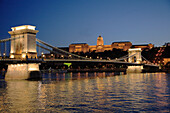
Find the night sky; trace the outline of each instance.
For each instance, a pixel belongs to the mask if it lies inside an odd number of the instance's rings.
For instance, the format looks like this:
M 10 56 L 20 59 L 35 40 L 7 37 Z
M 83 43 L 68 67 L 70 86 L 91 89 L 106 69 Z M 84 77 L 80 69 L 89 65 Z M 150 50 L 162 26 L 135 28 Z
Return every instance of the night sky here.
M 141 44 L 152 43 L 156 46 L 161 46 L 166 42 L 170 42 L 170 0 L 0 0 L 0 39 L 11 37 L 8 33 L 11 29 L 11 27 L 22 25 L 35 25 L 37 30 L 40 30 L 36 37 L 55 46 L 60 47 L 68 46 L 72 43 L 87 43 L 90 45 L 96 45 L 97 38 L 100 34 L 104 39 L 104 44 L 109 45 L 115 41 L 130 41 L 134 44 Z

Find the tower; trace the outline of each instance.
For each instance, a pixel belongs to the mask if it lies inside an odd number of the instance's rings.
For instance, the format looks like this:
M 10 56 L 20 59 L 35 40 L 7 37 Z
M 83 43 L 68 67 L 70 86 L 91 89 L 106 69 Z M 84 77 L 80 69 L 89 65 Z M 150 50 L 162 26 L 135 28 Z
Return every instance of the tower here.
M 21 25 L 23 26 L 11 27 L 12 31 L 7 32 L 11 35 L 11 43 L 10 58 L 21 59 L 25 59 L 26 57 L 31 58 L 31 57 L 33 58 L 37 57 L 36 44 L 36 34 L 38 31 L 39 30 L 35 30 L 35 26 L 27 25 Z M 8 66 L 7 73 L 6 71 L 5 78 L 6 80 L 15 79 L 41 79 L 41 75 L 39 71 L 39 63 L 35 63 L 27 62 L 28 63 L 20 62 L 16 62 L 15 64 L 11 63 L 11 65 L 9 62 Z
M 141 73 L 143 69 L 143 65 L 141 65 L 140 66 L 141 61 L 142 62 L 141 52 L 142 52 L 141 48 L 132 48 L 134 49 L 129 49 L 128 52 L 128 58 L 129 56 L 128 61 L 130 63 L 136 63 L 140 65 L 132 66 L 134 65 L 130 66 L 130 64 L 127 69 L 127 73 Z
M 37 27 L 30 25 L 23 25 L 21 26 L 14 27 L 10 28 L 13 30 L 8 32 L 11 36 L 11 43 L 10 58 L 17 58 L 22 59 L 26 58 L 26 56 L 29 58 L 33 58 L 37 57 L 36 44 L 36 33 L 40 31 L 34 29 Z
M 104 47 L 104 42 L 102 37 L 101 36 L 100 34 L 99 37 L 98 36 L 97 41 L 96 52 L 104 52 L 103 45 Z
M 128 51 L 128 55 L 129 57 L 128 62 L 133 63 L 141 63 L 142 59 L 141 54 L 142 51 L 141 48 L 136 48 L 132 49 L 129 49 Z

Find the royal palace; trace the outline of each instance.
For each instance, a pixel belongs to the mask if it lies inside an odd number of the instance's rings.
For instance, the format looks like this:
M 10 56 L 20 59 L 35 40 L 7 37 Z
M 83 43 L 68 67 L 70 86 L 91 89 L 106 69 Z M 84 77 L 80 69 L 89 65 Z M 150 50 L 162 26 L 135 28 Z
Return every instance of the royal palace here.
M 155 46 L 153 44 L 149 44 L 135 45 L 131 45 L 133 44 L 129 41 L 124 41 L 114 42 L 110 45 L 104 45 L 103 37 L 99 36 L 97 39 L 97 45 L 89 45 L 86 43 L 74 43 L 69 45 L 69 52 L 84 52 L 84 53 L 96 51 L 94 52 L 99 52 L 110 51 L 108 50 L 112 51 L 115 47 L 115 49 L 122 49 L 123 51 L 127 51 L 128 49 L 132 47 L 135 48 L 139 48 L 143 49 L 147 48 L 150 49 Z

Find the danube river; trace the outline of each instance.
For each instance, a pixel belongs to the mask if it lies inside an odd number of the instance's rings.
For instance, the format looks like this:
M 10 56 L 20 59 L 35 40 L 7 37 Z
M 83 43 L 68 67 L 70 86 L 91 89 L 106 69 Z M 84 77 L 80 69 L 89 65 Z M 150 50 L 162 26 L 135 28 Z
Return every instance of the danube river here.
M 104 72 L 100 73 L 89 73 L 56 73 L 48 74 L 44 73 L 42 81 L 34 81 L 20 80 L 6 81 L 0 78 L 0 112 L 19 112 L 23 113 L 28 112 L 66 112 L 102 112 L 100 113 L 109 112 L 164 112 L 170 112 L 170 74 L 160 73 L 150 73 L 132 74 L 128 74 L 124 75 L 123 73 L 118 74 L 114 73 L 108 73 Z

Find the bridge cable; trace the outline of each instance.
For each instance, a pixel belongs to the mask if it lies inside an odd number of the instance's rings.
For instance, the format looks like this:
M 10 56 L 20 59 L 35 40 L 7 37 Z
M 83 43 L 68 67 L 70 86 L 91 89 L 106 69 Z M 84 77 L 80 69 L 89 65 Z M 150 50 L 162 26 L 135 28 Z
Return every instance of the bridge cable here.
M 9 38 L 0 40 L 0 42 L 4 42 L 17 39 L 21 37 L 12 37 L 14 38 Z
M 57 54 L 64 55 L 56 51 L 51 50 L 38 44 L 36 44 L 38 47 L 50 52 L 50 53 L 56 53 Z M 65 56 L 65 55 L 64 56 Z
M 124 56 L 119 58 L 112 59 L 115 60 L 123 60 L 127 58 L 129 56 L 127 55 Z
M 42 46 L 38 44 L 35 44 L 40 48 L 41 48 L 50 52 L 53 52 L 51 50 Z
M 84 57 L 74 54 L 71 53 L 64 50 L 60 49 L 57 47 L 55 47 L 51 45 L 40 40 L 36 38 L 36 42 L 37 40 L 38 42 L 43 44 L 53 49 L 57 50 L 66 54 L 71 55 L 75 57 L 77 57 L 83 59 L 90 59 L 85 57 Z
M 138 53 L 136 53 L 132 55 L 125 58 L 119 59 L 121 58 L 115 59 L 119 61 L 121 60 L 124 60 L 128 58 L 132 57 Z
M 151 64 L 151 62 L 141 55 L 143 59 Z

